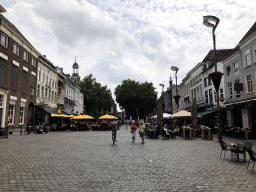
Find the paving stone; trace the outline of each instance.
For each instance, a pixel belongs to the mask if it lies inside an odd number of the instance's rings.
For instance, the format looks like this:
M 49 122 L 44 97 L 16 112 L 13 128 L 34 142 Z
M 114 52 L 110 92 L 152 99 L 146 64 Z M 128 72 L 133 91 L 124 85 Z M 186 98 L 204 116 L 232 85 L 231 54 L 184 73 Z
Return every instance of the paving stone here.
M 117 134 L 118 141 L 113 147 L 111 139 L 111 132 L 107 131 L 75 132 L 50 132 L 47 134 L 40 135 L 33 134 L 20 136 L 15 133 L 7 139 L 0 139 L 0 191 L 105 191 L 175 191 L 179 192 L 184 191 L 253 191 L 256 187 L 256 167 L 255 172 L 251 172 L 253 161 L 247 171 L 247 163 L 231 161 L 231 152 L 227 152 L 225 158 L 219 158 L 221 149 L 216 135 L 209 141 L 198 138 L 194 140 L 173 139 L 169 140 L 155 139 L 146 139 L 146 144 L 141 146 L 141 140 L 137 133 L 135 143 L 131 143 L 131 136 L 128 129 L 127 131 L 123 125 Z M 223 140 L 228 143 L 234 143 L 238 140 L 234 138 L 228 138 L 224 136 Z M 255 150 L 256 144 L 256 140 L 246 140 L 254 143 L 253 150 Z M 239 139 L 239 143 L 246 142 Z M 247 153 L 247 162 L 249 158 Z

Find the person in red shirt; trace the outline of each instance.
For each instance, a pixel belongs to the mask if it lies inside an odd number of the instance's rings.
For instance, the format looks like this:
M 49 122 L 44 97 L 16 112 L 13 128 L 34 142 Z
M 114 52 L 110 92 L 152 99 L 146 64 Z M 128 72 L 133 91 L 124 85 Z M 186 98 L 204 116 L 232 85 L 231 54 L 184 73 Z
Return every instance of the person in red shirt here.
M 135 125 L 135 121 L 133 121 L 131 127 L 132 143 L 134 143 L 135 139 L 136 132 L 137 128 L 137 125 Z

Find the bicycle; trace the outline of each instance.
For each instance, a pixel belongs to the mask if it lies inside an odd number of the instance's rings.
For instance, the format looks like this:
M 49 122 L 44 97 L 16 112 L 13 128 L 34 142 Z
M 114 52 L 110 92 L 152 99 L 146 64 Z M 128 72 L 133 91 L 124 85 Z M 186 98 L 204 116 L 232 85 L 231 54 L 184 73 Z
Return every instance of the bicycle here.
M 28 125 L 27 127 L 24 131 L 25 136 L 26 135 L 29 135 L 31 131 L 30 127 Z
M 116 141 L 116 130 L 114 130 L 112 131 L 112 135 L 113 145 L 114 145 Z
M 0 133 L 0 137 L 4 138 L 8 138 L 8 133 L 6 128 L 1 128 Z

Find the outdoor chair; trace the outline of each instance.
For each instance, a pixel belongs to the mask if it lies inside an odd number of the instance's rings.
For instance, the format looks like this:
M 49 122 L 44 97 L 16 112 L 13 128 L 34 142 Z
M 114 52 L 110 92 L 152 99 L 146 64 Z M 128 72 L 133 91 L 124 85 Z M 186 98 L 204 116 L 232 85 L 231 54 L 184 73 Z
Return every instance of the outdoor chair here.
M 244 144 L 246 148 L 247 152 L 249 150 L 247 149 L 252 149 L 252 147 L 253 143 L 251 142 L 245 142 Z
M 250 163 L 250 160 L 254 161 L 254 166 L 253 164 L 252 173 L 253 171 L 256 159 L 256 154 L 253 150 L 248 148 L 247 150 L 249 154 L 250 157 L 247 168 L 247 171 Z
M 167 136 L 166 131 L 162 130 L 162 139 L 170 139 L 170 135 L 168 135 Z
M 235 153 L 234 158 L 234 160 L 238 160 L 236 161 L 242 160 L 239 158 L 239 154 L 243 154 L 244 159 L 241 159 L 246 162 L 246 146 L 244 145 L 235 145 L 234 145 L 232 150 L 231 148 L 231 152 Z
M 223 149 L 225 151 L 224 155 L 224 159 L 225 157 L 226 151 L 231 151 L 231 157 L 233 160 L 233 150 L 232 152 L 233 148 L 231 145 L 229 145 L 223 141 L 220 141 L 221 149 L 222 147 L 220 157 L 221 159 Z

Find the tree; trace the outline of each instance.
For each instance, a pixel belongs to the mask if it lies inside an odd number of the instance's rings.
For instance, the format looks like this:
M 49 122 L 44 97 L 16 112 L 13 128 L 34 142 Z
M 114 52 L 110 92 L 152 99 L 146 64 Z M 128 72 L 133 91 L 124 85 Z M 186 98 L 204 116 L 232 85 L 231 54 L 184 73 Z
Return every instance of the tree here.
M 93 110 L 95 110 L 99 108 L 103 108 L 104 112 L 105 111 L 110 108 L 114 105 L 114 101 L 112 97 L 112 94 L 110 90 L 111 89 L 107 89 L 107 86 L 101 86 L 101 84 L 97 82 L 96 81 L 92 74 L 89 74 L 81 80 L 79 81 L 78 85 L 81 89 L 81 90 L 84 95 L 84 106 L 87 112 L 88 113 Z
M 123 81 L 122 84 L 117 86 L 114 93 L 116 97 L 116 101 L 118 102 L 121 109 L 125 109 L 127 113 L 127 115 L 135 117 L 137 116 L 137 111 L 138 109 L 139 116 L 142 117 L 152 112 L 156 106 L 157 94 L 157 92 L 155 92 L 155 88 L 152 83 L 144 82 L 145 83 L 140 83 L 133 80 L 128 79 Z

